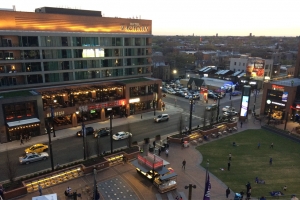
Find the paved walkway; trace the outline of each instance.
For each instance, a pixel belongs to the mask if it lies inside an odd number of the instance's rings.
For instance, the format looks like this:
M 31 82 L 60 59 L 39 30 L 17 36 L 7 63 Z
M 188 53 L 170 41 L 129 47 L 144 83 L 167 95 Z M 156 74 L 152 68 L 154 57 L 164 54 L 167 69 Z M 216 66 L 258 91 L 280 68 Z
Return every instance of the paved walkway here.
M 177 190 L 173 191 L 168 194 L 159 194 L 156 188 L 150 182 L 139 175 L 130 163 L 117 165 L 106 170 L 99 171 L 96 177 L 97 182 L 103 199 L 145 199 L 145 200 L 158 198 L 157 196 L 163 199 L 171 199 L 171 197 L 175 198 L 178 193 L 182 194 L 184 198 L 188 197 L 188 190 L 183 188 L 188 184 L 192 184 L 196 185 L 196 189 L 193 189 L 192 199 L 201 199 L 203 196 L 205 184 L 205 169 L 200 166 L 202 159 L 202 155 L 192 146 L 182 149 L 180 144 L 175 144 L 171 143 L 170 145 L 168 158 L 163 152 L 161 157 L 171 163 L 168 167 L 173 168 L 178 175 L 177 180 Z M 88 199 L 88 194 L 83 191 L 86 185 L 92 188 L 94 179 L 93 175 L 90 174 L 58 185 L 43 189 L 43 194 L 57 193 L 60 199 L 65 199 L 64 192 L 69 185 L 72 189 L 72 190 L 82 194 L 83 198 L 81 199 Z M 225 191 L 227 186 L 210 173 L 210 178 L 212 187 L 211 192 L 211 199 L 218 200 L 225 199 Z M 80 127 L 57 131 L 57 136 L 54 140 L 61 138 L 73 136 L 76 131 L 80 129 Z M 128 118 L 114 119 L 113 124 L 115 126 L 130 122 L 141 121 L 139 114 Z M 0 145 L 0 151 L 4 151 L 7 149 L 21 148 L 18 141 L 14 141 L 12 142 Z M 239 128 L 238 132 L 248 129 L 259 129 L 260 127 L 259 123 L 252 124 L 254 122 L 250 121 L 243 124 L 243 128 Z M 33 138 L 25 144 L 28 145 L 39 142 L 48 142 L 47 134 Z M 180 108 L 167 105 L 167 109 L 166 113 L 173 114 L 183 112 Z M 30 197 L 38 196 L 38 192 L 33 192 L 17 199 L 27 200 L 32 198 Z M 108 122 L 99 122 L 91 125 L 96 128 L 101 127 L 108 126 Z M 153 118 L 153 112 L 143 113 L 143 120 Z M 186 159 L 186 170 L 181 169 L 183 159 Z M 109 193 L 109 188 L 116 189 Z M 164 136 L 163 140 L 168 136 Z M 157 114 L 162 112 L 158 111 Z M 231 199 L 233 199 L 233 193 Z M 124 189 L 120 187 L 125 187 Z

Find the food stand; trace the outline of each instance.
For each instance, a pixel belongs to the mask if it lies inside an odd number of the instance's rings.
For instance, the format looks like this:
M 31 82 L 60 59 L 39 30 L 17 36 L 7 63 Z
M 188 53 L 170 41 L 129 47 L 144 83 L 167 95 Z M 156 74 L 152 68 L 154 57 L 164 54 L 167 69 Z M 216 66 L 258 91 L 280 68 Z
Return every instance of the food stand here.
M 152 154 L 148 152 L 147 156 L 138 155 L 138 159 L 135 160 L 131 162 L 136 168 L 137 172 L 153 182 L 153 183 L 158 189 L 159 193 L 164 193 L 177 188 L 177 175 L 172 168 L 166 168 L 165 166 L 169 163 L 158 156 L 154 154 Z

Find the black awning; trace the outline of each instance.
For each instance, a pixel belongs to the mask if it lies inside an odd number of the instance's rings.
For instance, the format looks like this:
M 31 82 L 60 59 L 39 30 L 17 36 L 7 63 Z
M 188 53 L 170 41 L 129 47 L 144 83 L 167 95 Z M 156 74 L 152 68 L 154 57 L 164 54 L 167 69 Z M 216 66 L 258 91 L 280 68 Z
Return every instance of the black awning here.
M 141 165 L 138 161 L 138 159 L 131 161 L 131 164 L 135 166 L 135 167 L 140 169 L 142 171 L 146 173 L 150 171 L 152 169 L 148 169 L 150 168 L 143 166 L 145 165 Z
M 164 167 L 161 167 L 154 170 L 161 175 L 168 173 L 170 171 L 168 169 Z

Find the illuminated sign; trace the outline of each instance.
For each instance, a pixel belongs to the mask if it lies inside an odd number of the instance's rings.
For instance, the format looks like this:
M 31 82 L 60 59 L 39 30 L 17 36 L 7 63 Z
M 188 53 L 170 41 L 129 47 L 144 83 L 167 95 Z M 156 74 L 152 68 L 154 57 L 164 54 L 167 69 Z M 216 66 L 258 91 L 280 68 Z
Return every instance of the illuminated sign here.
M 57 111 L 59 112 L 54 112 L 53 115 L 55 117 L 59 116 L 63 116 L 64 115 L 64 111 Z M 47 113 L 47 117 L 51 117 L 51 113 Z
M 122 25 L 121 27 L 121 31 L 125 31 L 140 32 L 148 32 L 149 30 L 149 26 L 142 26 L 138 23 L 131 23 L 128 25 L 124 25 L 126 26 Z
M 297 104 L 296 107 L 298 109 L 300 109 L 300 104 Z
M 264 75 L 264 67 L 265 63 L 264 60 L 249 60 L 247 64 L 246 71 L 246 75 L 252 77 L 263 77 Z
M 271 104 L 272 101 L 271 100 L 267 100 L 267 104 Z
M 287 102 L 288 96 L 288 92 L 283 92 L 282 99 L 283 102 Z
M 242 98 L 242 102 L 240 116 L 247 117 L 248 108 L 249 102 L 249 96 L 243 96 Z
M 281 106 L 285 106 L 285 104 L 272 101 L 272 105 L 273 104 Z
M 256 82 L 249 82 L 250 85 L 256 85 Z
M 272 84 L 272 89 L 277 90 L 283 90 L 285 88 L 283 86 L 273 85 Z
M 104 49 L 102 48 L 98 49 L 83 49 L 82 53 L 82 57 L 84 58 L 97 57 L 104 57 Z
M 129 103 L 135 103 L 140 102 L 140 98 L 136 98 L 135 99 L 131 99 L 130 98 Z

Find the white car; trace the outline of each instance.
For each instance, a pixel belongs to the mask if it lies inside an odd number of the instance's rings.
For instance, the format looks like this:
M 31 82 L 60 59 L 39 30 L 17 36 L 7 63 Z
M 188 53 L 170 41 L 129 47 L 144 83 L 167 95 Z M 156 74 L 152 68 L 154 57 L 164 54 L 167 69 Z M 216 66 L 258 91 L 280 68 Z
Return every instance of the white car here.
M 223 113 L 224 112 L 231 111 L 235 111 L 235 108 L 230 106 L 226 106 L 222 108 Z
M 235 111 L 226 111 L 228 112 L 224 112 L 223 115 L 226 116 L 235 116 L 239 113 Z
M 42 160 L 44 160 L 48 159 L 49 155 L 48 153 L 44 152 L 40 153 L 29 153 L 24 156 L 20 157 L 19 156 L 19 160 L 20 164 L 29 164 L 30 162 L 34 162 Z
M 122 131 L 120 132 L 119 132 L 113 135 L 113 139 L 115 140 L 119 140 L 128 138 L 131 134 L 132 133 Z

